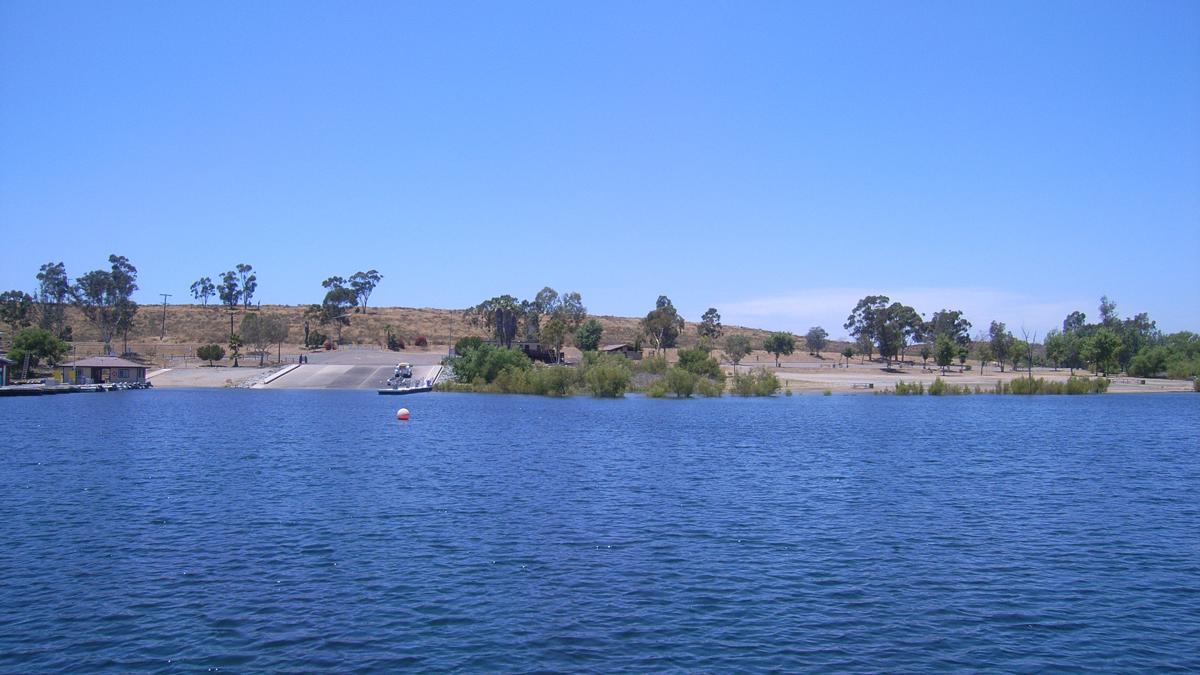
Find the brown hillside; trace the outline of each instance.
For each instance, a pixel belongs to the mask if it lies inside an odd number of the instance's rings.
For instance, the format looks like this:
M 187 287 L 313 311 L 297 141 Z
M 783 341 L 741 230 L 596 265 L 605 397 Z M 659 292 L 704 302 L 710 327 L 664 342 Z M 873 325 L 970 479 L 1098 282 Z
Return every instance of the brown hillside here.
M 151 359 L 169 355 L 194 355 L 196 346 L 209 343 L 225 344 L 230 328 L 230 314 L 223 306 L 167 305 L 165 340 L 159 340 L 163 317 L 162 306 L 145 305 L 140 308 L 133 328 L 128 337 L 130 349 Z M 349 326 L 343 327 L 342 338 L 351 344 L 383 346 L 387 325 L 411 347 L 417 336 L 425 336 L 431 345 L 446 345 L 449 339 L 457 339 L 467 335 L 487 336 L 483 325 L 472 325 L 463 310 L 393 307 L 370 307 L 365 312 L 353 314 Z M 284 317 L 289 326 L 289 345 L 284 345 L 284 351 L 295 351 L 304 338 L 304 305 L 265 305 L 251 310 Z M 603 325 L 603 343 L 634 342 L 639 334 L 640 318 L 597 315 L 593 317 Z M 67 321 L 73 328 L 78 356 L 99 351 L 99 332 L 75 307 L 67 310 Z M 724 326 L 724 334 L 742 333 L 748 336 L 754 345 L 761 345 L 769 331 L 736 326 Z M 697 341 L 697 324 L 689 321 L 679 339 L 680 346 L 694 346 Z M 332 327 L 312 324 L 309 328 L 333 335 Z M 123 348 L 121 336 L 117 336 L 114 346 L 119 352 Z M 233 318 L 236 331 L 243 312 L 239 311 Z

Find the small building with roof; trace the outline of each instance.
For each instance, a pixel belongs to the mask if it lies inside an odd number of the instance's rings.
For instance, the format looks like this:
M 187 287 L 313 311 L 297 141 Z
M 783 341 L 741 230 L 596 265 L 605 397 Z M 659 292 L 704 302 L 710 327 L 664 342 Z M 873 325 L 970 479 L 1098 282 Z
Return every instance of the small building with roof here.
M 642 360 L 642 352 L 632 344 L 628 343 L 618 343 L 599 346 L 599 353 L 621 355 L 632 360 Z
M 148 367 L 122 358 L 106 356 L 97 356 L 62 364 L 57 367 L 61 375 L 61 381 L 67 384 L 104 384 L 124 382 L 133 383 L 145 382 Z
M 3 357 L 0 357 L 0 386 L 8 386 L 10 381 L 10 370 L 11 366 L 15 365 L 15 362 Z

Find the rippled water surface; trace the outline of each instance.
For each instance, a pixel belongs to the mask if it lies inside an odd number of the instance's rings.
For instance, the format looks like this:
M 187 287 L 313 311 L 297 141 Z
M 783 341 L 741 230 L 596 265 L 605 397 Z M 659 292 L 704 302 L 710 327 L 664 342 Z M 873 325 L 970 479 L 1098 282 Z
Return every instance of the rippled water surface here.
M 1078 668 L 1113 671 L 1200 667 L 1200 395 L 914 398 L 852 396 L 674 401 L 631 398 L 616 401 L 440 394 L 395 398 L 368 393 L 214 390 L 133 392 L 0 400 L 0 670 L 11 672 L 78 670 L 371 670 L 901 670 Z M 399 404 L 414 410 L 408 424 L 393 420 Z

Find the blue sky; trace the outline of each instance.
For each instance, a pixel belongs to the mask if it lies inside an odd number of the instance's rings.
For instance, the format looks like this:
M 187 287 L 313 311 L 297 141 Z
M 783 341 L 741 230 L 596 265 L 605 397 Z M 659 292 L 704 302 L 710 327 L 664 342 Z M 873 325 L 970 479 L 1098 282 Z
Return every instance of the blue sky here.
M 1044 332 L 1074 308 L 1095 316 L 1100 294 L 1115 298 L 1122 316 L 1145 310 L 1166 330 L 1200 330 L 1200 9 L 1196 2 L 905 3 L 693 2 L 572 3 L 0 2 L 0 288 L 32 289 L 39 264 L 62 260 L 72 277 L 105 265 L 108 253 L 126 254 L 140 271 L 140 301 L 186 300 L 190 283 L 247 261 L 258 271 L 262 303 L 319 302 L 322 278 L 375 268 L 386 276 L 371 304 L 462 308 L 499 293 L 530 297 L 544 285 L 579 291 L 594 314 L 642 315 L 665 293 L 689 319 L 716 305 L 726 322 L 800 331 L 821 323 L 835 336 L 858 296 L 881 292 L 929 314 L 943 307 L 964 309 L 977 328 L 994 319 Z

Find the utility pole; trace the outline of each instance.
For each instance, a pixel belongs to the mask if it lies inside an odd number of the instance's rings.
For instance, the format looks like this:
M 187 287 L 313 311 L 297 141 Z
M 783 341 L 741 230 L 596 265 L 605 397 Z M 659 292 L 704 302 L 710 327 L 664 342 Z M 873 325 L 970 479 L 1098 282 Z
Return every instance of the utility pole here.
M 165 329 L 167 305 L 167 298 L 172 296 L 172 294 L 164 293 L 159 293 L 163 298 L 163 304 L 162 325 L 160 335 L 160 342 L 165 339 Z

